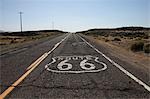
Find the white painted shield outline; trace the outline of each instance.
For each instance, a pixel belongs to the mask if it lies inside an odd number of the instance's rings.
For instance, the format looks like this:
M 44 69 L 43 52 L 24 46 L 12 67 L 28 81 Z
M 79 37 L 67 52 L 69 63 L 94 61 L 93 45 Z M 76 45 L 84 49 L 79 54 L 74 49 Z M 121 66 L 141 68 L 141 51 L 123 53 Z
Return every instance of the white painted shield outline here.
M 45 64 L 45 69 L 51 72 L 60 73 L 91 73 L 103 71 L 107 69 L 107 65 L 104 63 L 97 60 L 100 58 L 89 55 L 86 55 L 89 57 L 94 57 L 95 58 L 95 62 L 99 63 L 99 64 L 103 65 L 103 68 L 102 69 L 94 70 L 89 70 L 75 71 L 62 71 L 54 70 L 49 68 L 50 65 L 56 62 L 56 59 L 54 59 L 58 57 L 58 56 L 53 58 L 52 57 L 52 62 L 46 65 Z M 61 57 L 60 55 L 59 57 Z M 63 57 L 65 57 L 64 55 Z

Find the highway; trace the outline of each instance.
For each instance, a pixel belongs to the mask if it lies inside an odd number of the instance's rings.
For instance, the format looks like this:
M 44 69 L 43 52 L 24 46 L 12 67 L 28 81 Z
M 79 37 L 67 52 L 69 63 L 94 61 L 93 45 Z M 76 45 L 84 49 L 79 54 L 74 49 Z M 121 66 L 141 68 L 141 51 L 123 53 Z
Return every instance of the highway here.
M 126 62 L 122 61 L 122 60 L 110 55 L 110 52 L 102 46 L 93 42 L 89 39 L 84 36 L 84 35 L 72 33 L 68 33 L 54 38 L 39 44 L 30 46 L 30 47 L 19 48 L 15 50 L 0 56 L 1 64 L 1 78 L 0 85 L 1 83 L 0 99 L 6 98 L 7 99 L 150 99 L 150 85 L 149 72 L 139 69 Z

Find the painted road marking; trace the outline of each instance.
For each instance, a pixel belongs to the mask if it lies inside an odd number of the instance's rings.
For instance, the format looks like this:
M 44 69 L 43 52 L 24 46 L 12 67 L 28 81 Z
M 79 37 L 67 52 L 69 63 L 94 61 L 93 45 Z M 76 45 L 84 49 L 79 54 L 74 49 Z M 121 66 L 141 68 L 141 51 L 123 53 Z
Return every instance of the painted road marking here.
M 99 58 L 94 56 L 89 55 L 83 56 L 79 56 L 73 55 L 75 56 L 57 56 L 52 58 L 52 62 L 51 62 L 46 65 L 45 66 L 46 70 L 51 71 L 49 72 L 62 73 L 90 73 L 103 71 L 107 69 L 107 65 L 104 63 L 99 61 Z M 70 70 L 74 67 L 73 66 L 69 61 L 70 61 L 74 62 L 77 61 L 81 62 L 79 63 L 80 67 L 82 70 Z M 96 69 L 96 67 L 93 63 L 89 63 L 88 61 L 92 61 L 103 66 L 102 67 L 101 69 Z M 52 64 L 53 66 L 55 63 L 56 65 L 58 69 L 59 70 L 51 69 Z M 59 62 L 58 64 L 55 62 Z M 66 67 L 63 67 L 64 66 Z
M 96 68 L 94 64 L 87 62 L 89 60 L 84 60 L 80 62 L 80 65 L 82 69 L 87 70 L 92 70 Z M 90 66 L 91 67 L 86 67 L 86 66 Z
M 42 59 L 35 64 L 35 66 L 34 66 L 30 69 L 24 74 L 16 81 L 7 89 L 0 95 L 0 99 L 4 99 L 15 87 L 19 84 L 32 72 L 44 59 L 44 56 Z M 46 54 L 45 57 L 47 57 Z
M 52 48 L 49 52 L 45 53 L 33 63 L 26 69 L 27 71 L 16 81 L 8 88 L 0 95 L 0 99 L 4 99 L 9 93 L 13 91 L 13 89 L 17 86 L 31 73 L 43 60 L 57 48 L 70 34 L 69 34 L 64 38 Z
M 40 57 L 33 63 L 25 70 L 27 70 L 31 69 L 34 65 L 35 66 L 36 63 L 37 65 L 38 61 L 39 61 L 48 53 L 46 53 L 44 54 Z
M 120 70 L 128 76 L 139 84 L 143 86 L 144 88 L 150 92 L 150 87 L 142 81 L 135 76 L 133 74 L 129 72 L 117 63 L 115 62 L 107 56 L 100 51 L 88 42 L 83 38 L 82 37 L 78 35 L 83 41 L 87 43 L 87 45 L 88 45 L 92 48 L 97 52 L 100 54 L 110 62 Z
M 47 51 L 48 56 L 50 54 L 62 43 L 70 34 L 69 34 L 59 42 L 55 44 L 53 48 L 48 52 Z M 44 54 L 39 58 L 32 64 L 25 70 L 27 70 L 33 67 L 35 63 L 36 64 L 39 60 L 40 61 L 41 58 L 44 57 Z
M 70 70 L 72 68 L 72 64 L 66 62 L 70 61 L 68 60 L 63 60 L 65 61 L 61 61 L 57 66 L 58 69 L 61 70 Z M 64 68 L 63 66 L 68 66 Z

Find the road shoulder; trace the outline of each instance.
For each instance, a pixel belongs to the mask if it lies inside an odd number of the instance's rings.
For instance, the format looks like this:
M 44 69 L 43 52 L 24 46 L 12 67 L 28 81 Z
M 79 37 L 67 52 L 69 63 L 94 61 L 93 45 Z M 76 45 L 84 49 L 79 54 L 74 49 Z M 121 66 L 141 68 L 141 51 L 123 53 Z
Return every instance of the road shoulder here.
M 96 39 L 93 38 L 95 37 L 87 36 L 81 34 L 82 38 L 83 37 L 90 43 L 101 51 L 107 56 L 114 61 L 120 65 L 129 72 L 131 73 L 138 78 L 144 82 L 148 85 L 150 86 L 150 82 L 149 77 L 150 77 L 149 72 L 150 71 L 149 64 L 145 63 L 148 62 L 149 62 L 149 58 L 147 59 L 143 58 L 145 59 L 140 58 L 140 56 L 136 56 L 134 53 L 130 52 L 127 51 L 121 48 L 119 48 L 104 42 Z M 140 62 L 141 61 L 143 62 Z
M 102 46 L 110 52 L 108 53 L 112 55 L 110 56 L 114 56 L 123 60 L 133 65 L 136 65 L 137 67 L 145 69 L 145 70 L 150 69 L 149 63 L 150 59 L 149 56 L 145 57 L 142 55 L 136 54 L 130 51 L 127 51 L 127 50 L 117 46 L 111 44 L 100 40 L 96 39 L 93 37 L 89 36 L 85 36 L 86 38 L 93 42 L 98 44 Z
M 14 45 L 9 47 L 2 50 L 1 48 L 0 53 L 0 55 L 4 55 L 9 53 L 15 51 L 23 49 L 30 48 L 33 46 L 37 46 L 36 45 L 44 43 L 46 41 L 50 40 L 59 36 L 64 35 L 62 34 L 57 34 L 59 35 L 54 35 L 44 38 L 43 38 L 36 40 L 26 42 L 19 44 Z

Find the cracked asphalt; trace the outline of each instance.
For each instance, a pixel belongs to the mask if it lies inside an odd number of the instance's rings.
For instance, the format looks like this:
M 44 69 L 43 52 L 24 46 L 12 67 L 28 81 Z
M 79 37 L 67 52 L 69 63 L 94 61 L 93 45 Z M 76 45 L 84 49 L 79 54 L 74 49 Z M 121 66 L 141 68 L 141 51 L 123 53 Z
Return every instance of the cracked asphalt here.
M 30 75 L 29 75 L 17 86 L 15 88 L 11 93 L 6 96 L 6 98 L 11 99 L 150 99 L 150 92 L 146 90 L 143 86 L 140 85 L 117 68 L 101 55 L 88 45 L 78 36 L 80 34 L 70 34 L 67 39 L 62 42 L 45 60 L 41 62 L 37 68 L 32 71 Z M 23 49 L 18 49 L 17 51 L 6 54 L 0 56 L 1 60 L 1 93 L 7 89 L 7 88 L 23 74 L 26 72 L 26 68 L 44 53 L 52 49 L 56 43 L 57 43 L 68 34 L 64 34 L 64 35 L 57 37 L 45 42 L 39 44 L 35 46 L 34 45 L 29 48 Z M 150 85 L 149 78 L 149 73 L 138 69 L 133 67 L 129 63 L 125 63 L 120 59 L 118 59 L 112 56 L 109 56 L 109 52 L 101 46 L 94 43 L 86 38 L 84 38 L 99 50 L 111 58 L 137 77 L 139 78 L 148 85 Z M 102 70 L 100 70 L 104 67 L 104 64 L 108 67 Z M 97 61 L 95 60 L 97 57 Z

